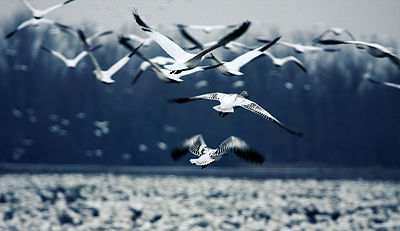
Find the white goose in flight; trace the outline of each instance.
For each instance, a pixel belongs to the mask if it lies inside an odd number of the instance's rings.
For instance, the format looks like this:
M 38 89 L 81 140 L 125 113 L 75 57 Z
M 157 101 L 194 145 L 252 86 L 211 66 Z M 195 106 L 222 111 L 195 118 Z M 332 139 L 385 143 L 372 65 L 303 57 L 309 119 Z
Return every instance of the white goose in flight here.
M 291 48 L 295 50 L 295 52 L 300 53 L 310 53 L 323 51 L 328 52 L 334 52 L 340 50 L 338 49 L 330 48 L 320 47 L 308 45 L 296 44 L 283 41 L 280 41 L 277 43 Z M 258 39 L 257 37 L 257 41 L 264 43 L 271 41 L 268 39 L 263 38 L 259 37 Z
M 206 33 L 210 33 L 212 31 L 217 30 L 221 30 L 226 29 L 233 28 L 237 26 L 237 24 L 233 25 L 189 25 L 177 24 L 183 27 L 186 27 L 192 29 L 201 30 Z
M 204 66 L 198 66 L 192 69 L 181 72 L 177 74 L 171 74 L 169 70 L 160 67 L 160 65 L 165 65 L 169 63 L 174 63 L 175 61 L 174 59 L 166 57 L 158 56 L 154 58 L 149 59 L 142 54 L 138 51 L 135 52 L 139 57 L 143 59 L 143 62 L 141 63 L 139 72 L 136 75 L 132 82 L 133 85 L 145 70 L 150 67 L 152 71 L 154 71 L 159 79 L 164 82 L 169 83 L 178 83 L 183 81 L 181 77 L 197 72 L 209 69 L 216 68 L 224 63 L 220 63 L 216 65 L 212 66 L 202 67 Z M 131 51 L 135 50 L 132 45 L 128 43 L 128 39 L 122 36 L 119 38 L 119 42 Z
M 317 37 L 314 41 L 318 41 L 323 39 L 324 36 L 330 33 L 334 34 L 335 36 L 339 36 L 343 34 L 347 34 L 350 38 L 350 40 L 356 40 L 354 36 L 347 29 L 336 27 L 333 27 L 329 28 L 324 32 Z
M 149 35 L 154 41 L 158 43 L 163 50 L 175 60 L 175 63 L 169 65 L 165 65 L 165 68 L 169 70 L 173 73 L 177 74 L 185 70 L 189 70 L 198 66 L 206 57 L 210 52 L 219 47 L 223 46 L 229 42 L 237 38 L 243 34 L 247 29 L 250 25 L 249 21 L 244 22 L 240 27 L 229 34 L 225 36 L 221 39 L 214 45 L 196 54 L 189 53 L 185 51 L 179 46 L 168 38 L 150 27 L 141 19 L 137 12 L 133 12 L 134 18 L 143 31 Z
M 233 113 L 235 108 L 241 107 L 257 114 L 268 120 L 271 120 L 280 127 L 284 129 L 291 134 L 300 137 L 304 135 L 300 132 L 296 132 L 288 128 L 278 120 L 275 118 L 268 112 L 256 103 L 252 101 L 247 99 L 248 95 L 247 91 L 243 91 L 239 94 L 228 94 L 216 92 L 217 93 L 211 93 L 185 98 L 170 99 L 169 102 L 172 103 L 185 103 L 191 101 L 204 99 L 209 100 L 216 100 L 220 102 L 220 104 L 212 108 L 218 112 L 223 117 L 229 113 Z
M 361 41 L 349 41 L 333 40 L 329 39 L 331 40 L 320 40 L 317 42 L 324 45 L 328 45 L 349 44 L 354 44 L 359 49 L 366 49 L 369 54 L 373 56 L 378 58 L 382 58 L 386 57 L 390 59 L 399 69 L 400 67 L 400 58 L 387 48 L 381 45 L 376 43 L 372 43 Z
M 184 25 L 180 24 L 177 25 L 179 31 L 184 38 L 185 38 L 195 46 L 187 48 L 185 49 L 188 50 L 193 50 L 198 49 L 202 50 L 210 47 L 216 44 L 218 42 L 216 41 L 208 42 L 203 44 L 196 39 L 190 34 L 186 30 Z M 235 41 L 231 41 L 224 45 L 224 47 L 232 52 L 237 53 L 241 52 L 244 50 L 252 50 L 255 48 L 252 48 L 242 43 L 240 43 Z
M 276 43 L 280 38 L 281 37 L 278 37 L 274 39 L 274 40 L 263 46 L 247 52 L 237 57 L 233 60 L 229 62 L 224 62 L 221 66 L 217 68 L 222 74 L 230 76 L 236 76 L 243 75 L 242 71 L 241 73 L 239 69 L 254 59 L 264 54 L 263 53 L 263 52 Z M 213 64 L 222 63 L 222 61 L 217 58 L 218 57 L 212 56 L 213 60 L 211 61 Z
M 368 80 L 370 82 L 371 82 L 375 84 L 382 85 L 398 89 L 400 90 L 400 84 L 390 83 L 392 82 L 381 81 L 370 78 L 370 76 L 368 75 L 364 75 L 364 78 Z
M 111 66 L 108 70 L 102 70 L 96 59 L 91 51 L 90 45 L 87 43 L 86 38 L 82 30 L 78 30 L 78 34 L 79 34 L 81 39 L 84 44 L 84 47 L 93 63 L 95 67 L 95 69 L 93 72 L 97 79 L 104 83 L 109 84 L 116 82 L 111 77 L 123 67 L 137 51 L 141 46 L 141 44 L 137 47 L 130 53 L 123 57 L 118 61 Z
M 196 159 L 190 159 L 190 162 L 195 165 L 200 166 L 202 169 L 215 162 L 219 161 L 222 157 L 230 152 L 232 152 L 242 159 L 248 162 L 252 162 L 262 164 L 264 160 L 264 157 L 254 150 L 248 146 L 248 144 L 242 140 L 234 136 L 232 136 L 226 139 L 220 144 L 218 148 L 214 149 L 208 147 L 203 139 L 202 135 L 196 135 L 184 141 L 173 150 L 171 154 L 173 159 L 177 160 L 183 156 L 189 151 L 199 157 Z
M 46 47 L 45 46 L 41 46 L 42 49 L 47 52 L 62 60 L 67 67 L 72 69 L 76 67 L 79 62 L 85 57 L 88 55 L 88 52 L 85 50 L 78 54 L 75 58 L 71 59 L 66 58 L 66 57 L 59 52 L 56 51 Z M 100 45 L 99 45 L 89 50 L 92 52 L 96 50 L 102 46 Z
M 55 5 L 44 10 L 40 10 L 33 7 L 28 1 L 24 0 L 21 1 L 31 10 L 32 14 L 32 18 L 29 19 L 20 24 L 17 28 L 8 34 L 7 34 L 5 38 L 7 39 L 9 38 L 19 31 L 29 26 L 35 26 L 41 23 L 49 24 L 58 26 L 62 29 L 66 29 L 69 27 L 56 22 L 52 20 L 44 18 L 44 16 L 50 12 L 55 10 L 56 9 L 73 1 L 75 0 L 68 0 L 62 3 Z
M 307 70 L 300 60 L 293 56 L 289 56 L 282 58 L 278 58 L 274 56 L 269 52 L 267 51 L 262 52 L 271 59 L 274 65 L 278 67 L 282 67 L 284 65 L 289 62 L 293 62 L 294 63 L 299 67 L 306 73 L 307 73 Z

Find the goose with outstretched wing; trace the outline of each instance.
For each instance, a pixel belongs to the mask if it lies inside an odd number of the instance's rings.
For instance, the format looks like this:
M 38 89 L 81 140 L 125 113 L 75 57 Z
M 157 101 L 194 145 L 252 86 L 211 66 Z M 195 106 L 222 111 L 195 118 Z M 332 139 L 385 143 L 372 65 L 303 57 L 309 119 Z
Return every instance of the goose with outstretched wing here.
M 93 72 L 97 79 L 104 83 L 108 84 L 112 84 L 116 81 L 111 78 L 117 72 L 124 66 L 125 66 L 133 55 L 140 49 L 141 45 L 135 48 L 135 49 L 112 65 L 109 69 L 105 70 L 102 70 L 91 50 L 90 46 L 87 42 L 86 36 L 82 30 L 78 30 L 78 33 L 84 45 L 85 50 L 87 51 L 89 56 L 92 61 L 94 66 L 95 66 L 95 70 Z
M 67 67 L 72 69 L 76 67 L 79 62 L 85 57 L 88 55 L 88 52 L 85 50 L 81 52 L 75 57 L 71 59 L 67 58 L 62 54 L 59 52 L 42 45 L 41 47 L 42 49 L 43 50 L 51 54 L 61 60 Z M 99 45 L 89 50 L 92 52 L 100 48 L 103 45 Z
M 32 26 L 36 26 L 40 24 L 46 24 L 58 26 L 60 29 L 65 30 L 69 29 L 69 27 L 65 25 L 61 24 L 49 19 L 43 17 L 47 14 L 62 6 L 63 6 L 75 0 L 68 0 L 62 3 L 55 5 L 44 10 L 40 10 L 35 8 L 27 1 L 26 0 L 22 0 L 23 3 L 29 8 L 32 13 L 32 17 L 29 19 L 23 22 L 15 29 L 6 35 L 5 38 L 7 39 L 11 37 L 16 33 L 27 27 Z
M 335 52 L 341 50 L 339 49 L 332 48 L 326 47 L 321 47 L 309 45 L 298 44 L 282 41 L 278 41 L 278 44 L 286 46 L 291 48 L 297 53 L 312 53 L 324 51 L 327 52 Z M 264 43 L 272 41 L 270 40 L 262 37 L 258 37 L 257 40 L 259 42 Z
M 296 64 L 299 68 L 303 70 L 303 72 L 307 73 L 307 70 L 302 62 L 297 58 L 293 56 L 287 56 L 282 58 L 278 58 L 273 55 L 269 52 L 268 51 L 264 51 L 263 53 L 270 58 L 275 66 L 280 67 L 281 67 L 287 63 L 291 62 Z
M 250 25 L 249 21 L 244 22 L 241 26 L 219 40 L 217 43 L 210 47 L 203 50 L 196 54 L 189 53 L 185 51 L 178 45 L 168 38 L 150 27 L 142 20 L 137 12 L 133 12 L 133 15 L 136 22 L 146 34 L 148 34 L 155 42 L 159 44 L 162 49 L 170 56 L 175 60 L 175 63 L 169 65 L 165 65 L 165 68 L 169 70 L 173 73 L 177 74 L 185 70 L 189 70 L 199 66 L 209 53 L 217 48 L 218 48 L 237 38 L 243 34 L 247 30 Z
M 378 58 L 382 58 L 386 57 L 389 58 L 400 70 L 400 58 L 394 54 L 391 50 L 379 44 L 361 41 L 345 41 L 329 39 L 327 40 L 319 40 L 318 42 L 319 44 L 328 45 L 350 44 L 356 45 L 355 46 L 359 49 L 366 49 L 369 54 L 373 56 Z
M 236 76 L 243 75 L 243 73 L 239 71 L 243 66 L 247 64 L 256 58 L 262 55 L 264 55 L 263 52 L 265 51 L 277 42 L 280 38 L 281 37 L 276 38 L 270 42 L 260 47 L 253 50 L 247 52 L 237 57 L 231 61 L 229 62 L 225 62 L 212 55 L 212 59 L 214 59 L 210 62 L 214 64 L 222 63 L 224 64 L 217 68 L 222 74 L 229 76 Z
M 200 166 L 202 169 L 215 162 L 219 161 L 222 157 L 230 152 L 232 152 L 242 159 L 246 161 L 255 163 L 262 164 L 264 160 L 263 156 L 253 149 L 244 141 L 234 136 L 232 136 L 226 139 L 220 144 L 218 148 L 214 149 L 207 146 L 202 136 L 203 135 L 197 135 L 185 140 L 174 149 L 171 154 L 173 159 L 177 160 L 189 152 L 199 157 L 196 159 L 190 159 L 190 162 L 195 165 Z
M 160 67 L 169 63 L 173 63 L 175 61 L 171 58 L 159 56 L 151 59 L 149 59 L 140 52 L 136 50 L 136 55 L 143 59 L 143 61 L 140 66 L 138 72 L 134 78 L 131 84 L 135 84 L 138 79 L 145 70 L 149 68 L 156 73 L 156 76 L 162 81 L 168 83 L 178 83 L 183 81 L 181 77 L 197 72 L 219 67 L 222 63 L 216 65 L 208 66 L 198 66 L 192 69 L 181 72 L 177 74 L 171 74 L 169 70 Z M 129 50 L 134 51 L 135 49 L 128 41 L 126 38 L 121 36 L 118 41 L 123 45 Z
M 297 132 L 290 129 L 274 117 L 271 114 L 256 103 L 252 101 L 247 99 L 248 95 L 247 91 L 243 91 L 239 94 L 228 94 L 216 92 L 217 93 L 210 93 L 191 97 L 187 98 L 178 98 L 169 100 L 170 103 L 184 103 L 197 100 L 215 100 L 220 102 L 220 104 L 213 107 L 214 110 L 218 111 L 220 116 L 224 117 L 229 113 L 233 113 L 235 108 L 241 107 L 252 112 L 257 114 L 268 120 L 270 120 L 291 134 L 300 137 L 304 135 L 300 132 Z

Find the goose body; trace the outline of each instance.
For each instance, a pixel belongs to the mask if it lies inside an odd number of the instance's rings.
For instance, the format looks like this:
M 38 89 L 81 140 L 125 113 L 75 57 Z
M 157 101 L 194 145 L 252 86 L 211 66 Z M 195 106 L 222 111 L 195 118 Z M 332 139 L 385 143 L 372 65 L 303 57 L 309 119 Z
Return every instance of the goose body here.
M 216 92 L 217 93 L 210 93 L 191 97 L 187 98 L 178 98 L 169 100 L 170 103 L 184 103 L 197 100 L 215 100 L 220 102 L 220 104 L 213 107 L 214 110 L 218 111 L 221 116 L 223 117 L 229 113 L 233 113 L 236 108 L 241 107 L 252 112 L 257 114 L 268 120 L 270 120 L 291 134 L 300 137 L 304 135 L 300 132 L 297 132 L 290 129 L 274 117 L 271 114 L 256 103 L 252 101 L 247 99 L 248 97 L 247 91 L 243 91 L 239 94 L 228 94 Z
M 203 139 L 202 135 L 196 135 L 188 139 L 187 139 L 175 148 L 172 152 L 172 156 L 174 160 L 177 160 L 183 156 L 188 152 L 190 152 L 199 157 L 195 159 L 190 159 L 190 163 L 204 168 L 213 163 L 219 161 L 222 157 L 230 152 L 232 152 L 242 159 L 249 162 L 253 162 L 261 164 L 264 160 L 264 157 L 254 150 L 248 146 L 246 142 L 234 136 L 232 136 L 226 139 L 220 144 L 218 148 L 214 149 L 207 146 Z

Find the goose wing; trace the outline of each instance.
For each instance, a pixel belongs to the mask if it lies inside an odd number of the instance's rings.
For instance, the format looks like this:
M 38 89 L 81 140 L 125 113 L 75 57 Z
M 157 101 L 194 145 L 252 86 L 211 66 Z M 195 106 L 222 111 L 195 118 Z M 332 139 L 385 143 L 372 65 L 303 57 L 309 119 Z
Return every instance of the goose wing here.
M 68 59 L 63 55 L 60 53 L 56 51 L 46 47 L 42 45 L 41 48 L 43 50 L 55 56 L 60 59 L 65 63 L 66 63 Z
M 28 1 L 24 0 L 21 1 L 33 12 L 38 10 L 32 6 Z
M 214 155 L 219 155 L 231 152 L 235 153 L 238 157 L 248 162 L 263 163 L 264 159 L 265 158 L 256 151 L 247 145 L 247 143 L 240 139 L 234 136 L 231 136 L 222 142 L 217 149 Z
M 292 62 L 296 64 L 299 68 L 303 70 L 303 72 L 307 73 L 307 70 L 302 62 L 297 58 L 293 56 L 286 56 L 288 57 L 284 57 L 283 60 L 283 64 L 284 64 L 288 62 Z
M 133 51 L 122 58 L 110 67 L 107 71 L 110 75 L 112 75 L 114 74 L 122 68 L 130 59 L 137 51 L 142 45 L 141 43 L 140 45 L 133 50 Z
M 5 38 L 7 39 L 11 37 L 16 33 L 24 28 L 34 24 L 35 20 L 34 18 L 30 18 L 32 19 L 27 20 L 22 23 L 15 29 L 14 30 L 7 34 Z
M 195 96 L 187 98 L 177 98 L 168 100 L 168 102 L 173 103 L 184 103 L 192 101 L 204 99 L 209 100 L 215 100 L 220 101 L 226 94 L 216 92 L 218 93 L 211 93 Z
M 181 60 L 186 58 L 190 54 L 184 51 L 182 48 L 167 37 L 149 27 L 140 17 L 137 12 L 133 12 L 134 19 L 135 19 L 137 23 L 145 33 L 147 33 L 154 41 L 158 43 L 163 50 L 169 55 L 176 60 Z
M 198 48 L 199 49 L 204 49 L 204 47 L 202 43 L 201 43 L 192 36 L 187 32 L 184 25 L 180 24 L 177 25 L 179 31 L 183 37 L 190 41 L 193 45 L 195 45 L 194 49 Z
M 192 58 L 192 59 L 196 59 L 205 55 L 215 49 L 226 44 L 231 41 L 237 38 L 246 32 L 249 27 L 251 24 L 251 22 L 249 21 L 244 21 L 241 26 L 225 36 L 219 40 L 218 41 L 218 42 L 208 48 L 207 48 L 203 50 Z
M 394 87 L 392 88 L 400 89 L 400 84 L 395 84 L 390 82 L 380 81 L 370 78 L 367 78 L 367 80 L 375 84 L 386 85 L 384 86 Z
M 238 68 L 240 68 L 245 65 L 249 62 L 263 54 L 262 52 L 263 52 L 276 43 L 280 38 L 279 36 L 272 41 L 261 47 L 255 49 L 251 51 L 247 52 L 242 55 L 239 56 L 230 62 L 230 64 Z
M 239 105 L 241 107 L 257 114 L 268 120 L 271 120 L 280 127 L 284 129 L 288 132 L 293 135 L 299 136 L 300 137 L 304 135 L 301 132 L 297 132 L 292 130 L 287 127 L 274 117 L 268 112 L 256 103 L 250 100 L 246 99 Z
M 68 0 L 64 2 L 53 6 L 46 9 L 42 11 L 44 15 L 58 8 L 71 2 L 75 0 Z
M 100 37 L 106 35 L 111 34 L 114 32 L 111 30 L 107 31 L 101 32 L 96 33 L 88 38 L 87 37 L 87 41 L 86 39 L 87 43 L 91 44 L 93 40 L 94 40 Z
M 202 135 L 196 135 L 192 137 L 188 139 L 187 139 L 175 148 L 172 150 L 171 154 L 173 159 L 176 160 L 180 159 L 183 156 L 189 151 L 195 155 L 200 156 L 203 154 L 200 151 L 200 147 L 202 146 L 206 146 L 206 145 L 203 139 Z
M 89 44 L 88 44 L 86 40 L 86 36 L 82 30 L 78 29 L 78 33 L 79 37 L 81 40 L 83 42 L 85 51 L 87 51 L 90 59 L 92 60 L 93 65 L 94 65 L 96 70 L 101 71 L 101 68 L 93 54 L 90 50 Z

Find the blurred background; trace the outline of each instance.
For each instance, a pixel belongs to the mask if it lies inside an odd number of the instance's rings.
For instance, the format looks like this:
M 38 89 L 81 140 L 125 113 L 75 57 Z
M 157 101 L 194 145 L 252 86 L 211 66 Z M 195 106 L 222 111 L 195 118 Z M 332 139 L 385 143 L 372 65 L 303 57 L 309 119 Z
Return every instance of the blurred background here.
M 22 30 L 9 39 L 1 39 L 0 72 L 0 124 L 0 163 L 31 163 L 139 165 L 188 165 L 187 160 L 174 163 L 169 153 L 174 146 L 185 139 L 196 134 L 202 134 L 209 145 L 214 148 L 229 135 L 239 136 L 266 157 L 265 167 L 271 165 L 295 165 L 365 167 L 400 167 L 400 109 L 397 105 L 400 95 L 398 90 L 372 84 L 363 78 L 366 74 L 379 80 L 398 82 L 400 70 L 386 58 L 378 59 L 352 46 L 341 46 L 339 52 L 318 52 L 310 54 L 297 54 L 291 49 L 277 44 L 269 50 L 279 57 L 294 55 L 304 63 L 309 73 L 304 73 L 292 63 L 277 69 L 267 57 L 258 59 L 243 68 L 244 76 L 226 77 L 213 70 L 186 76 L 181 84 L 166 84 L 158 80 L 154 73 L 147 70 L 135 85 L 129 84 L 139 69 L 141 59 L 135 57 L 113 77 L 117 82 L 112 85 L 101 84 L 92 74 L 93 66 L 87 57 L 74 69 L 70 70 L 58 59 L 40 49 L 41 44 L 72 58 L 82 50 L 82 44 L 77 38 L 48 25 L 40 25 Z M 279 35 L 285 41 L 309 45 L 313 39 L 330 27 L 343 27 L 352 32 L 358 40 L 378 43 L 397 51 L 400 38 L 399 28 L 393 25 L 400 19 L 394 10 L 399 8 L 399 1 L 388 1 L 378 5 L 373 1 L 355 1 L 336 3 L 324 1 L 268 2 L 245 4 L 240 1 L 221 2 L 205 1 L 75 1 L 45 16 L 64 24 L 84 29 L 88 34 L 111 29 L 114 34 L 100 38 L 96 43 L 104 45 L 94 53 L 104 70 L 129 52 L 118 43 L 117 35 L 135 33 L 143 37 L 147 36 L 137 27 L 131 14 L 133 7 L 138 8 L 144 20 L 185 47 L 191 46 L 178 32 L 173 23 L 194 24 L 236 24 L 246 19 L 253 21 L 250 30 L 237 41 L 253 46 L 261 45 L 254 39 L 259 36 L 272 39 Z M 289 127 L 304 132 L 304 138 L 294 137 L 270 122 L 241 109 L 223 119 L 211 108 L 217 102 L 197 102 L 181 105 L 167 104 L 169 98 L 184 97 L 211 92 L 238 93 L 246 89 L 252 99 Z M 21 1 L 7 1 L 2 8 L 1 33 L 3 37 L 31 15 Z M 214 31 L 208 34 L 201 31 L 190 30 L 196 38 L 205 43 L 221 37 L 230 30 Z M 250 166 L 233 156 L 228 156 L 216 166 Z M 141 51 L 149 57 L 166 54 L 154 43 Z M 224 60 L 231 60 L 239 55 L 220 48 L 216 53 Z M 51 5 L 52 1 L 32 0 L 32 5 L 43 9 Z M 99 123 L 107 124 L 104 130 Z

